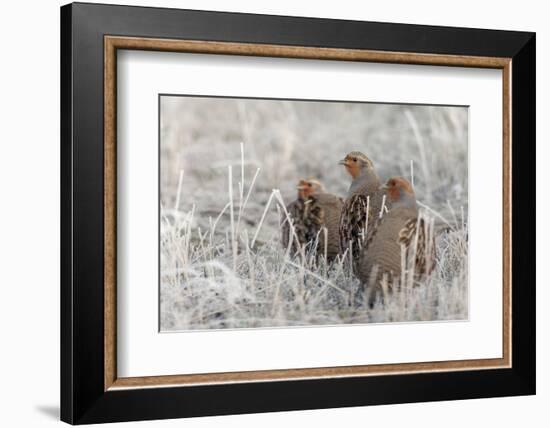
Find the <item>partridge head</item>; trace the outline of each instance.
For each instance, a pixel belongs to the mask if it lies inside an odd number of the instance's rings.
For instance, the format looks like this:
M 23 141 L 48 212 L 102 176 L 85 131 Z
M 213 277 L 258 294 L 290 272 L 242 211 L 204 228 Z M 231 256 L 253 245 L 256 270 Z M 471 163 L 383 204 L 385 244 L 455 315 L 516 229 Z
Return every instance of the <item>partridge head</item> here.
M 310 178 L 306 179 L 300 179 L 297 186 L 298 194 L 298 198 L 304 200 L 315 194 L 319 193 L 324 191 L 324 187 L 321 182 L 314 178 Z
M 339 164 L 344 166 L 348 174 L 354 179 L 361 175 L 362 172 L 367 169 L 373 169 L 373 164 L 371 160 L 364 154 L 358 151 L 352 151 L 345 156 L 345 158 L 339 161 Z
M 382 188 L 386 193 L 386 197 L 394 209 L 399 207 L 416 209 L 416 198 L 414 190 L 410 182 L 408 182 L 404 177 L 391 177 Z

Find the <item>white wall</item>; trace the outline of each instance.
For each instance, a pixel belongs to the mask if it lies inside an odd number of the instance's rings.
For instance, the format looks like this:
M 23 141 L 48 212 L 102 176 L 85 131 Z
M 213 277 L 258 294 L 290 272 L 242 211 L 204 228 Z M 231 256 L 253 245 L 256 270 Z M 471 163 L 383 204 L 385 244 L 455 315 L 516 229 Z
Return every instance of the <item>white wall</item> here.
M 1 6 L 0 29 L 2 33 L 0 95 L 2 110 L 0 125 L 0 184 L 2 207 L 0 211 L 0 282 L 2 289 L 0 317 L 2 332 L 0 359 L 0 417 L 3 426 L 41 427 L 58 423 L 59 291 L 59 7 L 63 2 L 56 0 L 5 2 Z M 549 203 L 542 197 L 548 195 L 542 184 L 550 182 L 549 154 L 547 119 L 550 113 L 545 96 L 549 95 L 549 74 L 550 31 L 543 1 L 532 0 L 514 1 L 471 1 L 451 2 L 411 0 L 367 2 L 352 0 L 301 2 L 294 0 L 251 1 L 239 0 L 149 1 L 125 1 L 132 4 L 305 16 L 537 31 L 538 77 L 537 117 L 538 121 L 538 266 L 550 257 L 548 249 L 543 253 L 543 240 L 549 238 Z M 550 404 L 549 334 L 550 316 L 541 303 L 548 299 L 549 273 L 538 271 L 538 395 L 534 397 L 508 398 L 300 412 L 208 418 L 180 421 L 151 422 L 148 426 L 224 427 L 335 426 L 350 425 L 430 427 L 458 427 L 484 425 L 511 427 L 524 425 L 541 426 L 550 419 L 545 405 Z

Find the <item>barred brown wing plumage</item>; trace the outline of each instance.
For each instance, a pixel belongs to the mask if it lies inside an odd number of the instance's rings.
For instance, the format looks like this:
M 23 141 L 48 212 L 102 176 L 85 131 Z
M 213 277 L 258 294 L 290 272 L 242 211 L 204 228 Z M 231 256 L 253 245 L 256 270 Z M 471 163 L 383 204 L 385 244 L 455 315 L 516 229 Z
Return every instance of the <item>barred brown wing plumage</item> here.
M 318 238 L 318 245 L 317 250 L 319 255 L 324 254 L 326 248 L 328 260 L 332 260 L 339 252 L 339 225 L 340 215 L 342 208 L 342 200 L 338 196 L 328 193 L 321 193 L 311 197 L 311 203 L 306 205 L 309 214 L 306 216 L 311 224 L 310 235 L 309 239 L 314 241 Z
M 351 196 L 346 201 L 342 209 L 342 214 L 340 218 L 340 246 L 342 254 L 350 248 L 350 243 L 352 247 L 352 256 L 355 261 L 359 255 L 368 231 L 367 225 L 372 219 L 372 208 L 370 204 L 370 197 L 361 194 Z
M 294 231 L 299 243 L 305 242 L 305 236 L 306 238 L 305 229 L 303 224 L 304 208 L 304 202 L 298 198 L 286 207 L 288 214 L 294 225 Z M 287 248 L 290 242 L 292 241 L 292 252 L 297 251 L 297 245 L 292 234 L 289 220 L 283 211 L 281 218 L 281 241 L 284 248 Z
M 415 217 L 408 220 L 400 231 L 398 241 L 400 244 L 404 244 L 407 249 L 407 258 L 411 257 L 415 254 L 415 259 L 414 263 L 416 275 L 425 275 L 431 273 L 435 266 L 435 260 L 436 254 L 434 233 L 430 230 L 430 226 L 423 217 L 417 218 Z

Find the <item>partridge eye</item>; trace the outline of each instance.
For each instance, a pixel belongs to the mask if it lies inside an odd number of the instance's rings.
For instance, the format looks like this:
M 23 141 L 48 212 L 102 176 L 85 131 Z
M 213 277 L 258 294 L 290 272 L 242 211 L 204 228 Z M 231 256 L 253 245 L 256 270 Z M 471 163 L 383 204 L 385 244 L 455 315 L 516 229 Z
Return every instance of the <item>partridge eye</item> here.
M 310 183 L 308 183 L 308 187 L 311 187 L 313 185 Z
M 357 161 L 357 158 L 354 157 L 352 160 L 355 162 Z

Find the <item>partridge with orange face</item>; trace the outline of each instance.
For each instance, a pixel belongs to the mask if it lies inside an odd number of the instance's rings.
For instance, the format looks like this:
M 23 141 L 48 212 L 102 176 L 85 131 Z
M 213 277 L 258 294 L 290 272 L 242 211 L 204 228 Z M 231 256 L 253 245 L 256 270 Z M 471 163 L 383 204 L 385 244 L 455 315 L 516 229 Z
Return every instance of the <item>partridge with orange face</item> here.
M 371 160 L 361 152 L 353 151 L 338 163 L 345 166 L 347 173 L 351 176 L 352 180 L 341 214 L 339 230 L 341 253 L 350 252 L 352 259 L 356 262 L 365 243 L 366 236 L 375 225 L 377 220 L 383 212 L 384 198 L 384 191 L 380 189 L 381 183 Z
M 293 254 L 299 250 L 300 246 L 313 245 L 317 243 L 316 251 L 317 255 L 326 255 L 329 262 L 339 253 L 339 219 L 343 201 L 338 196 L 325 192 L 323 185 L 316 179 L 310 178 L 300 180 L 297 187 L 298 191 L 298 198 L 287 206 L 287 211 L 292 222 L 294 230 L 294 237 L 287 217 L 283 215 L 282 224 L 282 244 L 286 249 L 291 242 L 291 250 Z
M 391 177 L 383 188 L 391 205 L 389 212 L 379 219 L 376 225 L 368 235 L 365 247 L 361 253 L 357 269 L 357 275 L 364 286 L 368 287 L 371 291 L 378 292 L 382 281 L 386 281 L 389 286 L 401 280 L 403 272 L 410 278 L 418 279 L 430 273 L 435 268 L 435 244 L 433 230 L 425 219 L 419 216 L 415 193 L 410 183 L 402 177 Z

